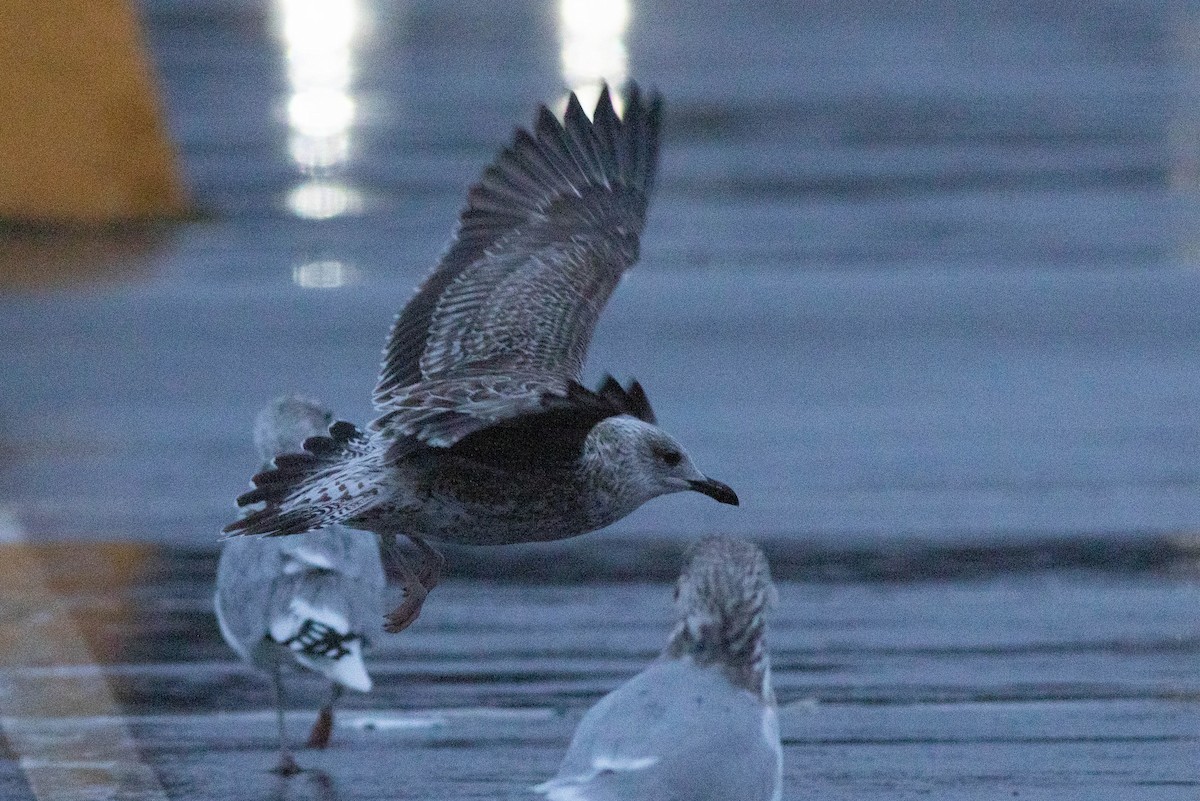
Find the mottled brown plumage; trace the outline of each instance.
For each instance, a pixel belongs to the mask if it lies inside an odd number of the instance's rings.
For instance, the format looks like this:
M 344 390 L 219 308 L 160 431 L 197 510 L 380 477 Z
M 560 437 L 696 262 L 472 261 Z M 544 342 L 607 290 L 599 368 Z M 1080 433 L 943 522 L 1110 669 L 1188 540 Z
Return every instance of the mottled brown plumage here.
M 399 315 L 390 333 L 374 398 L 379 414 L 364 433 L 343 422 L 330 427 L 329 436 L 307 440 L 303 453 L 278 457 L 272 469 L 255 476 L 255 488 L 238 499 L 239 504 L 264 503 L 264 507 L 225 528 L 230 533 L 289 535 L 336 522 L 377 532 L 386 538 L 437 539 L 474 544 L 496 544 L 565 538 L 606 526 L 660 494 L 697 490 L 725 503 L 738 503 L 732 490 L 697 471 L 680 444 L 659 428 L 645 393 L 636 381 L 625 388 L 609 377 L 595 392 L 580 384 L 582 366 L 597 319 L 624 272 L 635 263 L 656 171 L 662 103 L 656 93 L 646 97 L 631 83 L 623 117 L 618 117 L 606 87 L 590 120 L 573 94 L 561 123 L 543 106 L 532 133 L 520 130 L 471 190 L 452 242 L 435 269 Z M 420 598 L 420 577 L 432 571 L 411 571 L 399 562 L 407 586 Z

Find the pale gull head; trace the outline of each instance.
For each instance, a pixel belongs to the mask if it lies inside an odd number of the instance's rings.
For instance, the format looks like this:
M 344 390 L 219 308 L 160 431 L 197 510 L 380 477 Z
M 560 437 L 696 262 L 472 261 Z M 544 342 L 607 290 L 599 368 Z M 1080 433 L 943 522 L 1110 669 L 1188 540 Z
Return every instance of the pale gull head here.
M 764 695 L 770 693 L 768 656 L 765 645 L 766 616 L 778 597 L 762 550 L 752 543 L 731 537 L 709 536 L 695 543 L 688 551 L 687 562 L 676 584 L 675 595 L 677 622 L 666 649 L 668 656 L 688 655 L 702 666 L 719 665 L 733 683 Z
M 300 395 L 287 395 L 275 399 L 260 411 L 255 420 L 253 432 L 254 445 L 263 461 L 268 462 L 277 455 L 303 451 L 303 442 L 310 437 L 326 434 L 333 419 L 332 412 L 317 401 Z
M 601 481 L 635 508 L 656 497 L 683 491 L 697 491 L 725 504 L 739 505 L 738 496 L 728 485 L 710 478 L 699 471 L 684 448 L 676 439 L 656 425 L 628 415 L 619 415 L 602 420 L 589 432 L 584 458 L 590 469 L 595 471 Z

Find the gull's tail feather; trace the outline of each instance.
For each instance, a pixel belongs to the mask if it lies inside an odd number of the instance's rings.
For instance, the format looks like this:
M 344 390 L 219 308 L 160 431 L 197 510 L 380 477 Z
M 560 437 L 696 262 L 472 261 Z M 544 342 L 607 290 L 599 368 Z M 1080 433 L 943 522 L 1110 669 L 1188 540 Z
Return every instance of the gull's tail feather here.
M 225 534 L 281 536 L 296 534 L 349 520 L 368 508 L 376 501 L 378 466 L 365 435 L 349 422 L 340 421 L 330 426 L 328 436 L 311 437 L 303 442 L 304 452 L 279 455 L 273 459 L 272 468 L 253 476 L 254 489 L 238 497 L 237 504 L 243 507 L 262 503 L 264 507 L 251 512 L 224 528 Z
M 270 625 L 270 638 L 288 648 L 297 661 L 343 686 L 361 692 L 369 692 L 372 687 L 372 681 L 366 669 L 362 654 L 363 636 L 352 630 L 348 620 L 338 609 L 308 602 L 301 598 L 294 598 L 286 609 L 272 619 Z

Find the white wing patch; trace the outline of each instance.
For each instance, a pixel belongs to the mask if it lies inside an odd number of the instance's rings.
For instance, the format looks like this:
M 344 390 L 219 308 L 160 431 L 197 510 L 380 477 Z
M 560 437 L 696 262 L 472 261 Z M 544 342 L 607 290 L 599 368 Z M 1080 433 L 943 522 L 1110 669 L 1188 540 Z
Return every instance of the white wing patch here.
M 626 757 L 599 755 L 593 758 L 591 770 L 581 775 L 566 777 L 557 777 L 532 788 L 534 792 L 545 794 L 550 801 L 588 801 L 589 797 L 587 790 L 590 783 L 597 778 L 606 774 L 617 773 L 629 773 L 649 769 L 661 761 L 657 756 L 640 757 Z
M 630 772 L 648 769 L 659 762 L 659 757 L 646 757 L 630 758 L 599 756 L 594 758 L 593 763 L 594 775 L 609 772 Z
M 306 543 L 300 543 L 286 551 L 284 558 L 284 575 L 290 575 L 311 570 L 326 570 L 333 571 L 335 567 L 332 557 L 327 552 L 317 549 Z
M 329 608 L 317 607 L 301 599 L 292 599 L 287 613 L 271 621 L 269 631 L 272 639 L 281 643 L 296 636 L 306 620 L 312 620 L 343 635 L 348 634 L 350 628 L 348 620 L 343 614 Z

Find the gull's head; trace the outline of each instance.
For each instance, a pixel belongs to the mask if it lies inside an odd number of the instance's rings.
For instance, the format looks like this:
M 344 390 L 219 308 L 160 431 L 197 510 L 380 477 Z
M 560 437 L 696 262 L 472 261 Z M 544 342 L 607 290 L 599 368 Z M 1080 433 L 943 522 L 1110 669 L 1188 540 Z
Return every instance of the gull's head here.
M 683 446 L 673 437 L 655 425 L 627 415 L 609 418 L 597 425 L 590 436 L 594 452 L 619 470 L 621 481 L 640 496 L 639 503 L 661 495 L 685 491 L 699 492 L 725 504 L 738 505 L 739 501 L 735 492 L 727 485 L 706 476 L 697 469 Z
M 767 613 L 778 599 L 766 558 L 758 546 L 743 539 L 727 536 L 708 536 L 688 548 L 685 565 L 675 586 L 676 625 L 666 652 L 675 657 L 687 655 L 703 665 L 716 663 L 724 667 L 736 683 L 759 692 L 769 692 L 768 667 L 764 639 Z
M 713 535 L 702 539 L 692 545 L 687 552 L 686 563 L 676 584 L 675 597 L 676 610 L 680 621 L 692 621 L 697 628 L 715 625 L 725 627 L 739 617 L 764 615 L 775 600 L 775 591 L 767 561 L 762 551 L 757 545 L 737 537 Z
M 256 418 L 254 428 L 254 442 L 260 456 L 265 463 L 280 454 L 299 452 L 303 450 L 303 442 L 310 437 L 326 434 L 333 419 L 333 413 L 316 400 L 296 395 L 287 395 L 275 399 L 259 412 Z

